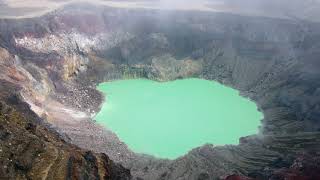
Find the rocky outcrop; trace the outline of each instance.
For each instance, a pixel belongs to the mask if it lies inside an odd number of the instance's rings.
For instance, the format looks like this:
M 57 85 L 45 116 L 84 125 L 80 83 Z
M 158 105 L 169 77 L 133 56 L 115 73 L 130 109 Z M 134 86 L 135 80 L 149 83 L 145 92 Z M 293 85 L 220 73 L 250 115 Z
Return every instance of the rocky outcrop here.
M 244 179 L 318 178 L 319 155 L 317 151 L 320 147 L 319 136 L 320 88 L 319 39 L 320 25 L 317 23 L 256 17 L 237 16 L 223 13 L 162 11 L 152 10 L 133 10 L 91 6 L 86 5 L 71 5 L 41 17 L 31 19 L 11 20 L 0 20 L 1 71 L 0 78 L 3 82 L 9 82 L 14 85 L 3 84 L 3 87 L 18 87 L 16 91 L 24 102 L 28 103 L 32 111 L 53 129 L 47 130 L 44 125 L 38 125 L 44 134 L 55 130 L 67 143 L 57 139 L 52 140 L 49 148 L 58 150 L 50 152 L 47 158 L 53 159 L 66 156 L 67 164 L 61 163 L 54 167 L 72 167 L 67 170 L 85 178 L 85 172 L 101 175 L 107 168 L 110 175 L 128 174 L 126 170 L 114 165 L 103 155 L 92 152 L 105 153 L 113 160 L 120 163 L 131 171 L 134 179 Z M 238 146 L 222 146 L 206 145 L 196 148 L 184 156 L 174 160 L 156 159 L 152 157 L 131 152 L 124 143 L 120 142 L 116 135 L 94 123 L 91 118 L 98 110 L 104 97 L 94 88 L 97 83 L 111 80 L 129 78 L 145 78 L 162 81 L 188 77 L 195 77 L 214 80 L 239 90 L 242 95 L 254 101 L 264 115 L 259 134 L 241 138 Z M 18 172 L 13 169 L 11 175 L 28 176 L 31 171 Z M 94 152 L 85 151 L 67 144 L 71 143 Z M 59 156 L 60 151 L 66 151 L 65 156 Z M 101 162 L 108 162 L 104 169 Z M 32 161 L 31 167 L 38 165 Z M 46 172 L 37 168 L 36 172 Z M 15 132 L 24 131 L 22 127 Z M 15 107 L 18 112 L 21 107 Z M 19 126 L 13 123 L 12 127 Z M 37 141 L 42 142 L 42 137 Z M 12 157 L 22 156 L 17 154 Z
M 47 125 L 34 113 L 30 109 L 27 103 L 21 101 L 19 95 L 15 94 L 19 90 L 12 84 L 7 82 L 1 81 L 0 108 L 0 149 L 1 153 L 0 158 L 0 178 L 3 179 L 89 179 L 130 179 L 130 172 L 121 166 L 114 163 L 104 154 L 98 154 L 91 151 L 83 150 L 62 140 L 62 137 Z

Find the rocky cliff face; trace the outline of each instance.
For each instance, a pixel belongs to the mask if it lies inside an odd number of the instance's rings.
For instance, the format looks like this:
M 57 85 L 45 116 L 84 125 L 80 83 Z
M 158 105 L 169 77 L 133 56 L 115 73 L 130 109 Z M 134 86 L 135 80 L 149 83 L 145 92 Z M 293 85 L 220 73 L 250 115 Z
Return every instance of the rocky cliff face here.
M 56 133 L 53 129 L 35 114 L 30 109 L 26 103 L 21 101 L 18 94 L 19 90 L 15 85 L 1 80 L 0 109 L 0 149 L 1 153 L 0 158 L 0 178 L 3 179 L 120 179 L 130 179 L 130 172 L 121 166 L 114 163 L 104 154 L 98 154 L 91 151 L 86 151 L 79 148 L 64 141 L 60 135 Z
M 4 104 L 20 114 L 18 120 L 1 118 L 11 124 L 12 131 L 20 134 L 3 143 L 16 143 L 27 132 L 37 139 L 39 153 L 31 151 L 26 140 L 21 141 L 26 150 L 16 151 L 12 156 L 9 149 L 4 149 L 6 157 L 10 157 L 6 165 L 11 162 L 10 171 L 2 170 L 8 176 L 31 177 L 42 174 L 57 177 L 58 168 L 63 169 L 65 173 L 58 177 L 85 178 L 101 177 L 120 178 L 129 178 L 128 171 L 112 163 L 105 155 L 92 153 L 105 153 L 113 160 L 130 169 L 134 179 L 222 179 L 227 178 L 278 179 L 291 178 L 310 179 L 319 177 L 320 116 L 320 65 L 318 61 L 320 42 L 320 24 L 303 21 L 295 21 L 254 17 L 244 17 L 220 13 L 160 11 L 152 10 L 129 10 L 85 5 L 72 5 L 38 18 L 15 20 L 0 20 L 0 76 L 3 92 L 13 86 L 19 98 L 15 104 L 10 104 L 8 100 L 3 99 Z M 133 153 L 111 132 L 94 123 L 91 117 L 98 111 L 103 98 L 95 89 L 95 85 L 100 82 L 111 80 L 138 77 L 146 78 L 162 81 L 172 80 L 180 78 L 195 77 L 218 81 L 239 90 L 242 95 L 255 101 L 264 115 L 259 134 L 241 138 L 239 146 L 229 146 L 217 147 L 210 145 L 196 148 L 186 155 L 173 161 L 156 159 L 148 156 Z M 30 119 L 37 119 L 41 122 L 33 132 L 25 128 Z M 36 156 L 42 152 L 46 154 L 43 160 L 40 154 L 38 163 Z M 31 157 L 27 160 L 11 159 L 21 157 Z M 82 150 L 67 143 L 74 144 L 89 151 Z M 51 137 L 49 142 L 41 133 Z M 45 166 L 40 164 L 44 159 L 48 162 Z M 19 170 L 20 164 L 23 169 L 27 166 L 29 170 Z M 8 130 L 9 125 L 1 129 Z M 21 155 L 26 152 L 28 156 Z

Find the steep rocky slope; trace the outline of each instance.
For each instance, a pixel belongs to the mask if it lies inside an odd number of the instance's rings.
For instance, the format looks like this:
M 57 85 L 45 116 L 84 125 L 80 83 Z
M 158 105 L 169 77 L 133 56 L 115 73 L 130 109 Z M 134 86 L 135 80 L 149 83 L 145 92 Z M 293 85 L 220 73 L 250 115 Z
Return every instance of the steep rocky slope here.
M 107 171 L 96 162 L 108 162 L 112 165 L 104 167 L 117 175 L 127 175 L 127 171 L 113 164 L 103 155 L 89 153 L 67 144 L 60 139 L 97 153 L 105 153 L 112 159 L 130 170 L 134 179 L 219 179 L 230 178 L 282 179 L 286 178 L 319 179 L 320 120 L 320 67 L 318 50 L 320 46 L 320 24 L 303 21 L 295 21 L 266 18 L 238 16 L 221 13 L 117 9 L 105 7 L 98 7 L 85 4 L 69 6 L 38 18 L 14 20 L 0 20 L 0 67 L 1 71 L 0 78 L 4 82 L 2 91 L 12 86 L 17 88 L 20 99 L 27 103 L 34 113 L 33 118 L 40 117 L 39 121 L 46 122 L 50 130 L 45 129 L 43 124 L 39 125 L 43 133 L 58 132 L 59 138 L 51 140 L 50 147 L 59 152 L 63 150 L 77 155 L 66 157 L 76 157 L 79 169 L 84 168 L 90 173 Z M 98 110 L 104 97 L 94 88 L 97 83 L 110 80 L 137 77 L 166 81 L 180 78 L 197 77 L 217 81 L 239 90 L 242 95 L 255 101 L 264 115 L 259 134 L 241 138 L 238 146 L 229 146 L 217 147 L 210 145 L 196 148 L 184 156 L 172 161 L 159 159 L 131 152 L 124 143 L 120 142 L 116 135 L 94 123 L 91 119 Z M 22 133 L 27 130 L 18 127 L 17 132 Z M 68 166 L 62 162 L 57 167 Z M 22 171 L 20 176 L 25 176 L 27 172 Z M 50 151 L 52 158 L 57 156 Z M 18 111 L 22 107 L 13 107 Z M 38 163 L 31 163 L 32 168 Z M 92 163 L 92 159 L 99 159 Z
M 27 79 L 19 71 L 7 64 L 4 67 L 1 63 L 2 76 L 5 72 L 9 77 L 0 80 L 0 168 L 0 179 L 92 179 L 131 179 L 130 171 L 117 164 L 112 161 L 104 154 L 100 154 L 87 150 L 83 150 L 66 142 L 51 126 L 33 112 L 28 104 L 22 101 L 22 97 L 19 94 L 22 88 L 13 83 L 15 81 L 21 81 Z M 14 61 L 2 54 L 1 58 L 2 62 L 7 61 Z

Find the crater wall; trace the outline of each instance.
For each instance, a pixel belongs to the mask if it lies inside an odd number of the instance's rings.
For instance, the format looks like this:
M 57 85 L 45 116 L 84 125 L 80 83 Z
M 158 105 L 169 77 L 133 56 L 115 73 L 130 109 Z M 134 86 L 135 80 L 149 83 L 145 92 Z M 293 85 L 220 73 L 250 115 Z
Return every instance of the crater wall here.
M 130 170 L 134 179 L 224 179 L 231 175 L 261 179 L 277 177 L 286 178 L 292 172 L 300 177 L 319 177 L 319 136 L 320 98 L 319 93 L 320 65 L 318 61 L 320 41 L 320 24 L 306 21 L 298 21 L 256 17 L 237 16 L 224 13 L 121 9 L 91 6 L 83 4 L 68 6 L 38 18 L 13 20 L 0 19 L 1 74 L 0 79 L 18 88 L 21 99 L 29 104 L 30 108 L 65 140 L 82 148 L 107 154 L 114 161 L 120 163 Z M 92 119 L 99 109 L 104 97 L 94 88 L 98 83 L 111 80 L 134 78 L 140 77 L 161 81 L 167 81 L 181 78 L 196 77 L 216 81 L 239 90 L 242 96 L 249 98 L 255 102 L 264 116 L 259 134 L 240 138 L 238 146 L 228 146 L 216 147 L 210 144 L 195 149 L 184 156 L 172 161 L 159 159 L 131 152 L 124 143 L 120 142 L 115 134 L 95 124 Z

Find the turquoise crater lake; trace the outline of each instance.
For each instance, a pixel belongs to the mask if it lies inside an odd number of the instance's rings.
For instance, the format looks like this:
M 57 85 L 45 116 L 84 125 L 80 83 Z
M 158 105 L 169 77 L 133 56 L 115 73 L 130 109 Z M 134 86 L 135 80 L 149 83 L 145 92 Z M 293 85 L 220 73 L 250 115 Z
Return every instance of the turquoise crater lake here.
M 162 158 L 174 159 L 185 154 L 192 149 L 207 143 L 210 143 L 215 145 L 238 144 L 239 138 L 245 136 L 257 133 L 260 122 L 263 116 L 257 109 L 256 105 L 248 99 L 241 97 L 238 91 L 222 85 L 216 82 L 198 79 L 191 79 L 179 80 L 161 83 L 154 81 L 143 79 L 137 79 L 133 80 L 122 80 L 103 83 L 99 84 L 98 89 L 104 93 L 106 98 L 101 110 L 95 117 L 97 122 L 116 133 L 121 141 L 125 142 L 132 151 L 147 154 Z

